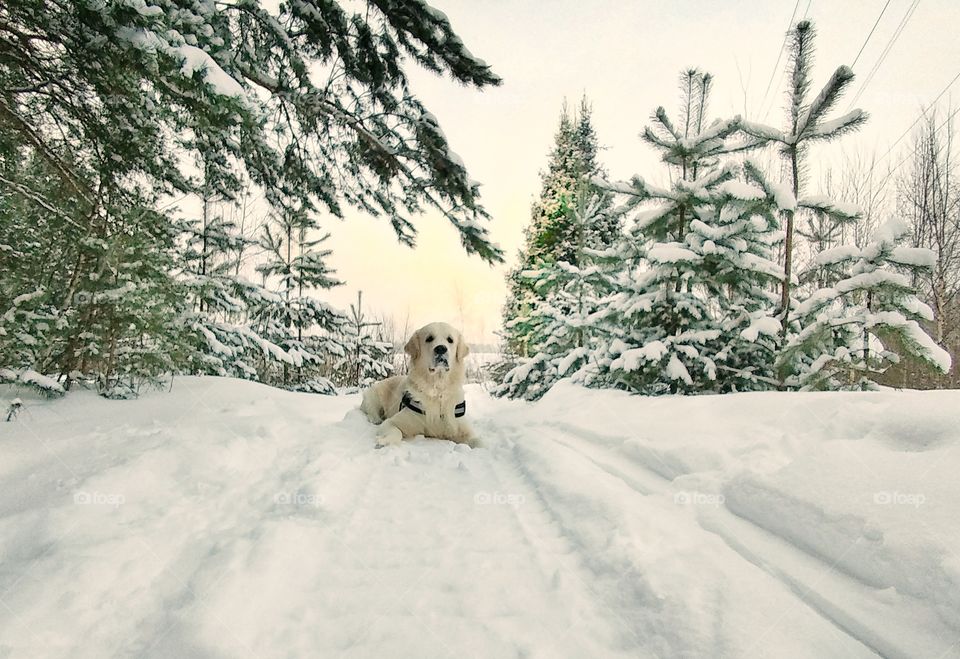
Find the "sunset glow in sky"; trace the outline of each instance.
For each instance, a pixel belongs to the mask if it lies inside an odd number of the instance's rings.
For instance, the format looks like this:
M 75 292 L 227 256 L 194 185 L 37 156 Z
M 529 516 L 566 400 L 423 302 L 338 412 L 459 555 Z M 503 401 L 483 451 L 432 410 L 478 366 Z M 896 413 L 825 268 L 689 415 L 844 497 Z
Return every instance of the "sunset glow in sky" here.
M 800 19 L 806 11 L 818 29 L 814 94 L 839 64 L 851 64 L 884 5 L 884 0 L 863 1 L 789 0 L 680 0 L 665 2 L 552 0 L 548 2 L 500 0 L 432 0 L 431 4 L 445 12 L 470 50 L 491 64 L 504 81 L 503 86 L 480 92 L 410 67 L 413 89 L 440 121 L 454 151 L 464 159 L 472 178 L 482 182 L 483 203 L 491 216 L 490 235 L 508 254 L 507 264 L 493 267 L 465 254 L 453 229 L 435 212 L 414 221 L 420 233 L 416 251 L 398 244 L 387 222 L 352 212 L 344 222 L 332 220 L 324 228 L 332 232 L 333 265 L 347 285 L 323 294 L 325 299 L 345 309 L 361 288 L 371 309 L 412 327 L 440 319 L 462 326 L 470 342 L 495 342 L 505 291 L 504 274 L 515 261 L 532 202 L 539 192 L 539 173 L 545 166 L 564 97 L 574 104 L 584 92 L 593 103 L 595 128 L 602 146 L 601 159 L 613 180 L 637 174 L 663 181 L 666 171 L 637 136 L 658 104 L 674 115 L 680 69 L 698 67 L 714 74 L 713 117 L 740 115 L 781 125 L 785 61 L 782 57 L 763 102 L 794 6 Z M 960 4 L 957 0 L 921 0 L 857 103 L 872 116 L 860 134 L 812 151 L 811 187 L 816 186 L 818 166 L 840 162 L 841 151 L 883 154 L 958 73 Z M 855 95 L 914 2 L 909 0 L 892 0 L 855 67 Z M 877 165 L 884 172 L 902 159 L 909 135 Z M 960 95 L 958 83 L 940 99 L 943 108 Z M 852 95 L 839 105 L 844 112 Z

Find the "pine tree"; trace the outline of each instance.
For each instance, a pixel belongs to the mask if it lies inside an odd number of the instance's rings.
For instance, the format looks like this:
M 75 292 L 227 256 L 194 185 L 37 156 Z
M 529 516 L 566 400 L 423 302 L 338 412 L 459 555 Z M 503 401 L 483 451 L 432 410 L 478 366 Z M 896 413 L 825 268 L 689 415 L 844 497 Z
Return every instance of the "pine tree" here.
M 778 144 L 789 174 L 789 192 L 796 201 L 784 207 L 785 230 L 784 266 L 778 316 L 781 322 L 782 349 L 778 357 L 777 372 L 781 387 L 822 388 L 871 388 L 871 379 L 899 357 L 883 347 L 882 335 L 895 337 L 905 351 L 942 368 L 945 353 L 925 334 L 916 321 L 932 320 L 930 310 L 916 299 L 907 279 L 895 270 L 922 270 L 923 263 L 910 261 L 919 257 L 912 253 L 906 263 L 900 260 L 905 248 L 895 247 L 900 232 L 892 222 L 882 230 L 875 241 L 862 248 L 851 246 L 833 247 L 837 238 L 862 221 L 863 213 L 857 206 L 826 197 L 801 194 L 807 150 L 814 143 L 834 140 L 863 126 L 868 115 L 858 108 L 832 119 L 827 118 L 854 79 L 852 70 L 840 65 L 816 97 L 809 100 L 815 33 L 810 21 L 801 21 L 790 32 L 790 85 L 788 89 L 788 125 L 785 131 L 745 121 L 742 129 L 759 143 Z M 817 256 L 812 266 L 797 278 L 807 286 L 794 290 L 796 234 L 807 239 Z M 795 222 L 800 211 L 808 213 L 810 230 L 804 235 Z
M 879 229 L 874 241 L 862 247 L 842 246 L 819 253 L 817 264 L 830 273 L 834 285 L 819 289 L 796 308 L 796 312 L 803 330 L 791 338 L 784 351 L 784 363 L 791 367 L 789 373 L 794 385 L 804 389 L 874 389 L 874 378 L 891 364 L 899 361 L 900 355 L 885 346 L 893 337 L 906 353 L 922 360 L 944 373 L 950 370 L 951 358 L 923 329 L 919 323 L 933 321 L 933 310 L 917 298 L 911 279 L 919 273 L 930 270 L 934 263 L 933 253 L 926 249 L 909 247 L 897 244 L 910 232 L 909 225 L 898 220 L 891 220 Z
M 292 213 L 276 217 L 265 226 L 261 244 L 269 258 L 257 268 L 266 281 L 276 281 L 276 297 L 265 302 L 253 311 L 254 327 L 257 333 L 280 350 L 265 353 L 261 368 L 261 380 L 286 388 L 333 394 L 333 383 L 321 372 L 329 361 L 345 356 L 347 349 L 344 328 L 348 319 L 340 312 L 316 298 L 312 292 L 342 285 L 325 263 L 330 254 L 329 250 L 317 249 L 330 235 L 326 234 L 315 238 L 307 237 L 318 229 L 312 216 Z
M 367 320 L 362 307 L 362 292 L 358 292 L 356 305 L 351 304 L 348 320 L 344 327 L 346 352 L 336 367 L 336 374 L 341 386 L 352 387 L 360 387 L 368 385 L 372 382 L 388 377 L 393 371 L 391 342 L 384 340 L 380 331 L 381 323 Z
M 588 248 L 586 244 L 590 230 L 597 226 L 619 224 L 605 217 L 611 213 L 608 194 L 596 194 L 588 198 L 584 182 L 577 197 L 577 206 L 568 211 L 570 224 L 575 230 L 573 255 L 577 264 L 560 261 L 540 269 L 521 273 L 537 296 L 541 298 L 528 316 L 529 332 L 541 347 L 536 355 L 521 360 L 502 376 L 500 385 L 494 391 L 494 395 L 533 400 L 542 397 L 557 380 L 564 377 L 587 377 L 590 353 L 599 331 L 596 321 L 602 297 L 609 291 L 610 283 L 605 269 L 595 262 L 604 254 Z
M 73 378 L 91 376 L 109 388 L 121 377 L 154 379 L 159 370 L 194 370 L 197 346 L 209 345 L 210 368 L 227 367 L 205 334 L 202 342 L 162 319 L 185 319 L 184 299 L 196 299 L 197 289 L 182 290 L 177 280 L 184 264 L 172 250 L 177 237 L 166 230 L 176 219 L 169 202 L 184 195 L 233 200 L 245 178 L 261 190 L 276 215 L 329 213 L 342 218 L 348 206 L 386 217 L 401 240 L 412 245 L 416 235 L 411 216 L 434 207 L 455 226 L 467 251 L 492 261 L 501 260 L 500 250 L 488 240 L 477 189 L 432 116 L 412 92 L 403 66 L 404 58 L 478 88 L 500 83 L 487 65 L 469 53 L 444 15 L 420 0 L 404 3 L 375 0 L 360 9 L 344 3 L 303 0 L 276 6 L 254 0 L 233 5 L 155 0 L 148 4 L 25 0 L 0 5 L 0 53 L 17 53 L 0 59 L 0 228 L 3 241 L 0 312 L 30 325 L 32 334 L 0 334 L 0 357 L 11 372 L 52 374 L 67 387 Z M 207 328 L 223 346 L 243 340 L 278 359 L 285 350 L 241 323 L 237 332 Z M 235 293 L 260 306 L 257 322 L 269 325 L 277 300 L 238 281 Z M 306 301 L 296 312 L 319 321 L 331 313 Z M 205 174 L 196 178 L 182 164 L 198 157 Z M 126 322 L 135 306 L 149 310 L 144 322 Z M 112 284 L 129 291 L 115 300 L 107 296 Z M 193 310 L 207 313 L 208 298 Z
M 108 216 L 116 219 L 121 231 L 106 234 L 106 238 L 85 240 L 84 253 L 99 267 L 89 273 L 72 298 L 76 315 L 72 320 L 72 330 L 58 359 L 62 363 L 76 364 L 71 379 L 82 378 L 94 369 L 97 390 L 106 397 L 123 398 L 134 396 L 145 386 L 162 384 L 185 356 L 183 325 L 179 320 L 184 310 L 184 296 L 181 287 L 168 275 L 174 266 L 174 248 L 176 233 L 165 215 L 153 211 L 154 200 L 146 198 L 141 202 L 124 198 L 112 209 L 108 204 Z
M 252 363 L 260 346 L 251 341 L 252 331 L 248 323 L 251 301 L 252 285 L 239 277 L 239 259 L 251 241 L 241 234 L 234 222 L 224 217 L 222 199 L 216 199 L 215 190 L 223 188 L 209 178 L 210 168 L 203 167 L 205 179 L 202 185 L 201 209 L 198 217 L 185 219 L 181 223 L 180 273 L 174 273 L 188 295 L 189 309 L 185 312 L 184 323 L 193 333 L 187 365 L 182 366 L 187 373 L 202 373 L 255 379 L 258 373 Z
M 789 32 L 789 48 L 788 127 L 783 130 L 752 122 L 743 122 L 742 129 L 757 140 L 757 144 L 776 143 L 780 148 L 780 152 L 787 166 L 790 189 L 795 200 L 800 198 L 806 159 L 809 146 L 815 143 L 834 140 L 856 130 L 866 122 L 868 114 L 857 108 L 837 118 L 828 120 L 828 116 L 854 79 L 853 71 L 847 66 L 839 66 L 817 96 L 810 101 L 811 76 L 814 54 L 815 31 L 812 22 L 804 20 L 798 23 Z M 796 220 L 797 208 L 785 208 L 783 213 L 785 230 L 784 261 L 779 314 L 784 340 L 790 328 L 791 291 L 794 275 Z M 818 198 L 809 204 L 815 211 L 842 222 L 851 220 L 850 213 L 844 213 L 839 205 L 829 200 Z
M 753 164 L 720 163 L 720 157 L 741 150 L 746 145 L 730 141 L 740 130 L 740 117 L 707 123 L 712 77 L 695 69 L 681 74 L 681 121 L 674 123 L 661 106 L 654 114 L 654 124 L 644 130 L 643 139 L 662 153 L 662 160 L 678 174 L 670 190 L 651 185 L 639 177 L 612 188 L 627 198 L 624 209 L 633 214 L 633 224 L 613 255 L 622 266 L 616 289 L 604 304 L 607 338 L 597 349 L 595 359 L 600 371 L 592 384 L 618 387 L 649 394 L 737 390 L 757 387 L 772 375 L 773 336 L 780 327 L 772 316 L 772 302 L 766 287 L 778 277 L 779 270 L 773 259 L 779 226 L 775 214 L 780 204 L 790 201 Z
M 738 179 L 726 181 L 718 186 L 710 205 L 696 208 L 697 220 L 692 221 L 686 242 L 690 249 L 701 255 L 702 291 L 711 302 L 711 314 L 720 329 L 719 343 L 721 347 L 715 358 L 717 369 L 716 391 L 767 390 L 774 381 L 780 322 L 775 316 L 777 296 L 771 292 L 782 273 L 777 261 L 777 253 L 782 241 L 778 216 L 785 206 L 789 207 L 793 200 L 780 186 L 769 181 L 760 168 L 749 159 L 738 168 Z
M 45 201 L 58 193 L 45 162 L 8 140 L 9 134 L 0 130 L 0 177 L 10 193 L 0 195 L 0 311 L 0 381 L 27 384 L 51 395 L 63 394 L 64 389 L 58 381 L 42 376 L 35 370 L 47 354 L 56 354 L 65 347 L 64 326 L 68 321 L 53 302 L 63 295 L 52 273 L 67 266 L 67 258 L 59 247 L 57 231 L 73 236 L 77 232 L 70 223 L 74 218 L 56 215 L 56 206 Z M 21 189 L 25 191 L 17 195 L 11 191 Z
M 603 176 L 604 172 L 598 161 L 598 143 L 592 123 L 592 110 L 585 96 L 581 101 L 579 112 L 572 116 L 564 103 L 547 170 L 541 174 L 541 195 L 531 209 L 531 220 L 525 231 L 525 245 L 519 256 L 518 264 L 508 275 L 508 297 L 504 310 L 504 328 L 510 352 L 522 357 L 535 353 L 540 347 L 532 333 L 531 312 L 544 299 L 534 291 L 529 280 L 522 273 L 563 261 L 574 266 L 578 265 L 578 240 L 583 240 L 588 249 L 605 249 L 618 237 L 620 232 L 620 219 L 617 214 L 603 212 L 611 207 L 611 197 L 591 183 L 594 178 Z M 594 222 L 582 234 L 573 220 L 572 210 L 577 206 L 581 188 L 588 197 L 599 196 L 599 207 Z

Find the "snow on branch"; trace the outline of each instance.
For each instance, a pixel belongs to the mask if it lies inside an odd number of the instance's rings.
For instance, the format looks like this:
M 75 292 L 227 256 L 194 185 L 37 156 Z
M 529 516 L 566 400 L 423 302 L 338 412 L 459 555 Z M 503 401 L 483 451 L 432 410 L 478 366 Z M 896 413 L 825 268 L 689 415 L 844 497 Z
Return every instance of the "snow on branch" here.
M 852 221 L 860 219 L 862 212 L 861 208 L 857 205 L 849 202 L 837 201 L 821 195 L 800 197 L 797 203 L 799 207 L 823 213 L 839 221 Z
M 919 248 L 903 246 L 897 246 L 892 251 L 889 257 L 890 261 L 904 266 L 918 268 L 933 268 L 936 263 L 936 256 L 932 250 L 925 248 Z
M 907 319 L 902 313 L 895 311 L 883 311 L 870 315 L 865 324 L 868 328 L 883 327 L 893 329 L 899 334 L 902 339 L 913 347 L 915 353 L 943 373 L 949 372 L 952 365 L 952 359 L 949 353 L 936 343 L 920 326 L 915 320 Z
M 740 127 L 743 132 L 753 137 L 769 141 L 775 141 L 788 144 L 792 143 L 789 135 L 780 130 L 773 127 L 758 123 L 744 120 L 740 122 Z
M 682 262 L 695 262 L 701 260 L 700 256 L 694 252 L 684 247 L 679 243 L 660 243 L 651 248 L 648 253 L 648 257 L 652 262 L 664 264 L 668 264 Z
M 846 87 L 853 79 L 854 75 L 851 69 L 845 65 L 837 68 L 816 98 L 811 103 L 807 110 L 802 114 L 797 123 L 797 135 L 804 136 L 811 130 L 815 129 L 823 118 L 834 106 Z
M 848 113 L 834 120 L 819 124 L 805 135 L 809 139 L 832 139 L 854 130 L 866 122 L 868 118 L 868 114 L 864 111 L 860 109 L 854 109 Z
M 670 213 L 674 207 L 673 205 L 663 205 L 648 209 L 638 212 L 634 218 L 634 228 L 638 230 L 643 230 L 652 223 L 660 219 Z
M 744 201 L 754 201 L 766 198 L 766 194 L 764 190 L 754 185 L 737 180 L 727 180 L 716 187 L 719 193 L 728 195 L 733 198 Z

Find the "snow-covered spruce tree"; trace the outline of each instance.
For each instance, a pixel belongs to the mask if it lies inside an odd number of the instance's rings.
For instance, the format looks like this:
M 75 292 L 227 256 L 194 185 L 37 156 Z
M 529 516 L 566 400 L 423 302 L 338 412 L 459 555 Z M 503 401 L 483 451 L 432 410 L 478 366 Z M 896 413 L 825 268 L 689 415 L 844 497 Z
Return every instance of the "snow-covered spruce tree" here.
M 0 322 L 0 381 L 28 384 L 50 395 L 63 394 L 63 387 L 56 380 L 43 376 L 33 369 L 47 352 L 62 350 L 65 338 L 63 328 L 65 323 L 54 302 L 53 278 L 45 270 L 45 262 L 58 266 L 66 265 L 56 237 L 57 230 L 68 231 L 73 227 L 55 213 L 56 206 L 47 204 L 52 211 L 22 194 L 0 193 Z M 58 192 L 45 162 L 34 155 L 21 150 L 6 131 L 0 129 L 0 175 L 5 192 L 17 186 L 29 190 L 39 198 L 55 196 Z
M 93 374 L 97 389 L 102 395 L 113 398 L 127 398 L 137 395 L 143 387 L 162 384 L 185 358 L 185 336 L 181 318 L 185 305 L 183 290 L 169 274 L 174 267 L 173 251 L 176 233 L 165 214 L 154 212 L 155 199 L 146 196 L 140 203 L 124 194 L 116 194 L 117 203 L 106 202 L 106 217 L 116 220 L 116 229 L 108 228 L 105 237 L 97 239 L 91 237 L 84 241 L 81 252 L 99 267 L 87 273 L 85 280 L 74 295 L 72 327 L 81 330 L 78 334 L 68 333 L 61 357 L 72 357 L 76 366 L 71 378 L 80 380 Z
M 209 169 L 205 167 L 200 210 L 196 217 L 187 217 L 179 223 L 181 246 L 179 250 L 181 272 L 174 273 L 187 294 L 189 307 L 184 316 L 184 327 L 193 332 L 189 345 L 188 361 L 182 368 L 187 372 L 256 379 L 257 373 L 251 358 L 261 351 L 262 337 L 255 337 L 248 323 L 250 306 L 261 304 L 263 293 L 257 294 L 256 287 L 239 276 L 241 258 L 244 251 L 253 242 L 244 236 L 234 222 L 223 215 L 224 200 L 216 197 L 216 191 L 225 187 L 209 179 Z
M 650 185 L 639 176 L 610 188 L 627 197 L 623 209 L 632 215 L 632 224 L 613 256 L 623 265 L 615 290 L 604 303 L 605 338 L 594 353 L 598 372 L 592 384 L 619 387 L 646 394 L 716 392 L 769 387 L 773 374 L 775 339 L 780 326 L 773 317 L 774 297 L 768 290 L 781 272 L 773 259 L 780 235 L 776 212 L 792 198 L 770 183 L 753 164 L 720 163 L 720 157 L 745 147 L 730 140 L 739 130 L 739 117 L 707 123 L 707 110 L 712 82 L 711 75 L 690 69 L 681 75 L 681 113 L 679 123 L 672 122 L 661 106 L 642 135 L 677 174 L 670 189 Z
M 884 346 L 894 337 L 898 346 L 909 355 L 924 361 L 943 373 L 949 372 L 951 358 L 924 330 L 919 323 L 933 321 L 933 311 L 918 299 L 911 281 L 918 273 L 929 270 L 934 265 L 934 256 L 930 250 L 897 244 L 911 231 L 907 224 L 898 220 L 890 220 L 878 230 L 874 240 L 863 247 L 843 246 L 824 251 L 818 257 L 818 265 L 831 273 L 832 286 L 819 289 L 797 307 L 796 312 L 803 330 L 791 337 L 784 351 L 784 362 L 793 367 L 789 375 L 801 389 L 876 389 L 874 378 L 888 366 L 899 361 L 900 356 Z
M 383 339 L 380 334 L 368 331 L 362 331 L 358 334 L 352 324 L 348 323 L 345 336 L 346 350 L 346 357 L 341 360 L 341 368 L 337 369 L 338 379 L 342 380 L 342 386 L 355 387 L 363 387 L 390 376 L 393 371 L 393 366 L 389 359 L 392 353 L 392 343 Z
M 794 199 L 800 200 L 798 205 L 784 208 L 783 214 L 785 234 L 779 315 L 784 341 L 791 328 L 790 308 L 796 303 L 792 297 L 795 274 L 794 262 L 796 250 L 797 214 L 799 208 L 809 207 L 820 214 L 821 221 L 851 222 L 851 212 L 842 205 L 822 197 L 811 199 L 805 204 L 801 196 L 806 157 L 810 145 L 820 142 L 830 141 L 856 130 L 866 122 L 868 114 L 857 108 L 833 119 L 827 117 L 855 78 L 852 70 L 846 66 L 838 67 L 816 97 L 810 100 L 811 72 L 814 56 L 815 31 L 812 22 L 804 20 L 796 24 L 789 32 L 788 47 L 789 58 L 788 69 L 789 79 L 786 129 L 780 129 L 749 121 L 742 122 L 743 131 L 754 138 L 758 144 L 771 143 L 778 145 L 787 169 L 788 183 Z
M 392 357 L 393 347 L 392 342 L 383 339 L 382 322 L 368 321 L 362 307 L 362 292 L 358 292 L 357 303 L 350 306 L 350 313 L 344 326 L 346 353 L 337 363 L 335 370 L 337 384 L 346 387 L 364 387 L 374 381 L 388 377 L 393 371 Z
M 692 221 L 685 242 L 690 249 L 701 256 L 702 292 L 710 302 L 709 313 L 720 329 L 720 351 L 713 357 L 717 367 L 717 390 L 722 392 L 768 389 L 773 385 L 780 326 L 775 314 L 777 296 L 772 292 L 782 273 L 777 261 L 777 253 L 783 242 L 778 214 L 793 202 L 780 185 L 771 182 L 757 165 L 747 159 L 737 169 L 738 178 L 719 184 L 708 205 L 696 208 L 697 219 Z
M 101 201 L 105 214 L 88 227 L 72 191 L 64 189 L 55 167 L 33 149 L 25 148 L 17 132 L 0 130 L 0 183 L 5 187 L 0 202 L 0 310 L 0 363 L 7 379 L 16 379 L 57 394 L 70 384 L 52 377 L 43 364 L 71 364 L 71 368 L 63 373 L 66 379 L 87 376 L 105 393 L 118 386 L 117 395 L 128 395 L 146 383 L 157 382 L 181 356 L 177 318 L 182 298 L 167 274 L 174 237 L 166 218 L 152 210 L 156 197 L 139 189 L 103 191 Z M 77 263 L 95 263 L 97 267 L 80 275 Z
M 540 348 L 533 357 L 519 359 L 517 364 L 503 375 L 493 395 L 536 400 L 543 396 L 558 379 L 589 371 L 588 358 L 600 328 L 596 325 L 601 298 L 611 290 L 607 271 L 595 262 L 604 254 L 586 247 L 588 233 L 594 226 L 615 224 L 606 216 L 616 212 L 609 208 L 609 194 L 596 193 L 588 197 L 586 181 L 580 187 L 576 207 L 569 209 L 570 223 L 575 229 L 575 264 L 561 260 L 536 270 L 525 271 L 519 274 L 530 282 L 530 286 L 539 299 L 531 310 L 527 320 L 529 331 Z
M 587 196 L 601 195 L 601 211 L 608 209 L 612 203 L 609 195 L 604 196 L 592 183 L 593 178 L 604 175 L 598 160 L 598 143 L 592 123 L 592 109 L 584 96 L 577 113 L 571 114 L 564 103 L 547 169 L 541 175 L 541 195 L 532 207 L 530 221 L 525 230 L 525 241 L 516 266 L 508 275 L 508 296 L 504 309 L 503 321 L 508 352 L 517 358 L 534 354 L 540 347 L 532 333 L 531 312 L 544 299 L 534 291 L 529 280 L 522 273 L 562 261 L 574 266 L 578 264 L 578 240 L 582 239 L 588 248 L 605 249 L 620 235 L 619 217 L 615 214 L 600 212 L 583 234 L 572 219 L 571 209 L 577 206 L 582 180 L 590 182 L 584 189 Z
M 334 393 L 333 384 L 330 379 L 330 363 L 344 356 L 347 349 L 344 328 L 348 320 L 343 314 L 318 299 L 313 293 L 342 284 L 325 263 L 331 251 L 318 248 L 329 236 L 306 237 L 319 229 L 311 215 L 292 213 L 276 217 L 265 226 L 261 243 L 269 259 L 257 267 L 267 285 L 272 282 L 277 295 L 252 310 L 253 331 L 281 350 L 265 350 L 259 362 L 260 380 L 280 387 L 319 393 Z
M 466 84 L 482 87 L 500 82 L 485 63 L 469 54 L 444 15 L 418 0 L 405 3 L 375 0 L 362 7 L 317 0 L 273 4 L 251 1 L 231 4 L 154 0 L 132 3 L 22 1 L 0 4 L 0 52 L 18 54 L 0 58 L 0 198 L 12 200 L 1 209 L 4 219 L 44 215 L 39 232 L 3 231 L 9 255 L 29 268 L 30 277 L 12 276 L 5 266 L 0 277 L 0 315 L 28 294 L 35 314 L 46 314 L 53 322 L 36 325 L 46 343 L 29 350 L 0 348 L 6 366 L 16 372 L 32 371 L 55 376 L 66 384 L 77 372 L 109 383 L 116 368 L 109 346 L 182 344 L 173 329 L 158 323 L 102 323 L 100 312 L 82 308 L 99 290 L 100 272 L 135 270 L 142 254 L 127 250 L 130 235 L 157 235 L 152 228 L 141 231 L 143 199 L 170 224 L 174 213 L 161 209 L 174 196 L 202 193 L 202 180 L 182 165 L 200 152 L 213 178 L 224 182 L 216 195 L 230 198 L 243 171 L 278 213 L 327 211 L 340 217 L 348 205 L 386 217 L 402 241 L 412 243 L 416 235 L 410 217 L 429 207 L 439 209 L 457 228 L 467 251 L 498 261 L 501 252 L 488 241 L 476 188 L 434 119 L 413 94 L 402 65 L 405 58 Z M 166 295 L 169 284 L 150 283 L 136 293 L 162 318 L 180 318 L 182 295 Z M 171 369 L 184 368 L 186 354 L 178 349 L 167 351 Z M 151 253 L 167 259 L 172 242 L 150 245 Z M 17 165 L 33 161 L 33 176 Z M 159 364 L 140 361 L 148 372 Z
M 760 142 L 777 144 L 786 162 L 790 188 L 797 205 L 784 211 L 786 233 L 783 274 L 778 316 L 782 324 L 783 349 L 778 359 L 778 377 L 782 387 L 823 388 L 843 387 L 868 388 L 870 378 L 897 357 L 883 348 L 877 337 L 896 336 L 904 351 L 941 366 L 943 360 L 932 356 L 939 351 L 915 323 L 930 312 L 916 300 L 902 275 L 887 271 L 886 267 L 899 262 L 887 253 L 894 248 L 895 232 L 888 226 L 874 242 L 861 249 L 849 247 L 826 249 L 817 256 L 812 266 L 797 278 L 795 237 L 800 232 L 795 221 L 801 211 L 808 212 L 814 230 L 807 236 L 815 250 L 830 245 L 834 235 L 863 221 L 861 209 L 828 197 L 801 194 L 807 149 L 814 143 L 836 139 L 859 128 L 868 118 L 859 108 L 833 119 L 827 118 L 853 80 L 853 72 L 847 66 L 839 66 L 817 96 L 809 99 L 815 33 L 811 23 L 803 20 L 790 31 L 790 85 L 788 89 L 788 125 L 784 131 L 745 121 L 742 129 Z M 797 281 L 807 284 L 802 288 L 795 288 Z M 911 264 L 899 263 L 902 269 Z

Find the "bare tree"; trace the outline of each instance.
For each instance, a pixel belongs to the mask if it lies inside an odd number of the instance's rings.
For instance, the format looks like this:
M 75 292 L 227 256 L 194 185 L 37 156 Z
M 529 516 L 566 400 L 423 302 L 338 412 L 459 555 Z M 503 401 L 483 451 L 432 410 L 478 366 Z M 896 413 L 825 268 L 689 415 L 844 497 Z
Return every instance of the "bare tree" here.
M 380 312 L 376 316 L 380 326 L 380 334 L 383 340 L 390 343 L 391 348 L 388 360 L 392 365 L 395 373 L 399 375 L 406 374 L 408 369 L 405 356 L 404 347 L 411 332 L 410 327 L 409 308 L 401 319 L 389 312 L 385 311 Z
M 817 265 L 815 256 L 828 249 L 843 245 L 852 245 L 862 248 L 871 240 L 880 220 L 887 212 L 885 188 L 882 184 L 884 177 L 876 171 L 877 157 L 875 152 L 868 155 L 860 151 L 851 154 L 844 152 L 839 168 L 828 167 L 821 173 L 819 187 L 829 198 L 856 206 L 861 213 L 854 216 L 832 216 L 819 210 L 804 210 L 805 220 L 798 232 L 803 238 L 807 249 L 805 261 L 800 271 L 801 283 L 814 282 L 819 288 L 828 285 L 825 269 Z
M 845 153 L 836 184 L 836 190 L 827 190 L 830 195 L 842 201 L 855 204 L 861 211 L 861 215 L 856 222 L 840 224 L 841 233 L 839 244 L 852 244 L 862 248 L 871 240 L 887 207 L 885 189 L 881 184 L 880 172 L 876 170 L 877 156 L 874 151 L 868 155 L 860 151 L 851 154 Z
M 958 307 L 960 288 L 960 189 L 955 176 L 956 164 L 953 158 L 954 125 L 951 119 L 939 124 L 936 112 L 932 112 L 925 120 L 914 140 L 914 152 L 911 167 L 898 179 L 897 210 L 912 225 L 914 246 L 929 248 L 934 253 L 935 262 L 931 271 L 915 283 L 934 310 L 936 318 L 935 337 L 941 344 L 951 342 L 958 329 Z

